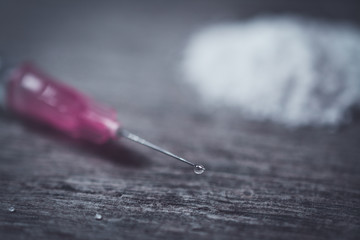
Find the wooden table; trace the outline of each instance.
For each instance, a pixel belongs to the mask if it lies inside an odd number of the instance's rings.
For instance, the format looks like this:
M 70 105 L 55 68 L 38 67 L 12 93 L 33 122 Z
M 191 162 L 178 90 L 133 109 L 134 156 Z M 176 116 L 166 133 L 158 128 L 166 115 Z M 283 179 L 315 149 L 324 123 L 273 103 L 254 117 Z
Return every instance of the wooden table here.
M 200 28 L 216 22 L 243 19 L 262 13 L 293 12 L 322 18 L 347 19 L 357 25 L 360 21 L 360 15 L 356 7 L 356 1 L 297 3 L 285 1 L 201 1 L 147 2 L 143 3 L 88 1 L 4 1 L 0 1 L 0 48 L 11 63 L 30 58 L 48 72 L 118 110 L 124 126 L 143 137 L 195 162 L 203 163 L 208 170 L 202 175 L 195 175 L 191 168 L 155 152 L 124 140 L 117 144 L 108 144 L 99 148 L 69 139 L 42 126 L 26 123 L 2 111 L 0 115 L 0 239 L 247 239 L 360 239 L 360 126 L 358 122 L 337 130 L 310 128 L 291 130 L 275 124 L 245 120 L 232 109 L 219 109 L 215 111 L 204 107 L 195 91 L 183 81 L 181 70 L 182 52 L 191 34 Z M 103 216 L 101 220 L 94 219 L 97 213 Z M 14 206 L 15 212 L 8 211 Z

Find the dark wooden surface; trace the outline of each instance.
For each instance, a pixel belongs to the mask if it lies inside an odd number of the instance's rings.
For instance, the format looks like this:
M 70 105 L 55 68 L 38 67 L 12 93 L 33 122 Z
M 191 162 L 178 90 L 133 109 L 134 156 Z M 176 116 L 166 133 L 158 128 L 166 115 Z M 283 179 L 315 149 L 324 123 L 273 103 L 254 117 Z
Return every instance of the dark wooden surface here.
M 124 125 L 131 130 L 164 147 L 195 162 L 203 163 L 208 170 L 202 175 L 195 175 L 190 168 L 155 152 L 125 141 L 99 148 L 74 141 L 42 127 L 20 121 L 4 112 L 0 113 L 0 239 L 235 239 L 360 239 L 360 124 L 356 122 L 339 130 L 306 128 L 291 130 L 274 124 L 247 121 L 230 109 L 212 111 L 203 107 L 196 93 L 183 82 L 180 69 L 181 53 L 191 33 L 202 27 L 215 22 L 246 18 L 262 13 L 294 12 L 321 18 L 349 20 L 358 25 L 360 16 L 355 1 L 320 1 L 300 3 L 284 1 L 238 1 L 201 2 L 193 1 L 132 3 L 128 2 L 32 1 L 2 1 L 0 3 L 0 49 L 12 62 L 30 58 L 47 71 L 117 109 Z M 103 216 L 102 220 L 94 219 L 96 212 Z M 12 213 L 7 210 L 12 206 L 17 210 Z

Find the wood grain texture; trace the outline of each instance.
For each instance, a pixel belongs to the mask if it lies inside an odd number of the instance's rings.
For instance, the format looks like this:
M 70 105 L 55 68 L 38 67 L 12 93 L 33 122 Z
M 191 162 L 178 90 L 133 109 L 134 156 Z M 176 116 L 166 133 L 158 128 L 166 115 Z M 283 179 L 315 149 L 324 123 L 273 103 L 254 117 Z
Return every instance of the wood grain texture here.
M 259 1 L 239 2 L 235 1 L 215 2 L 155 2 L 149 3 L 113 2 L 31 1 L 0 1 L 0 49 L 13 61 L 31 58 L 49 72 L 119 110 L 119 116 L 126 127 L 143 137 L 195 162 L 203 163 L 208 170 L 202 175 L 195 175 L 189 167 L 143 147 L 124 141 L 97 147 L 69 139 L 42 126 L 22 121 L 4 112 L 0 112 L 0 239 L 360 239 L 360 126 L 358 122 L 337 130 L 309 128 L 291 130 L 275 124 L 245 120 L 232 109 L 209 110 L 203 107 L 196 93 L 182 81 L 179 72 L 183 48 L 192 31 L 213 22 L 244 18 L 265 12 L 292 12 L 333 19 L 347 19 L 358 25 L 360 14 L 356 13 L 354 0 L 347 4 L 318 1 L 310 4 L 271 0 L 265 3 Z M 96 212 L 103 216 L 102 220 L 95 220 Z M 12 206 L 17 210 L 12 213 L 7 210 Z

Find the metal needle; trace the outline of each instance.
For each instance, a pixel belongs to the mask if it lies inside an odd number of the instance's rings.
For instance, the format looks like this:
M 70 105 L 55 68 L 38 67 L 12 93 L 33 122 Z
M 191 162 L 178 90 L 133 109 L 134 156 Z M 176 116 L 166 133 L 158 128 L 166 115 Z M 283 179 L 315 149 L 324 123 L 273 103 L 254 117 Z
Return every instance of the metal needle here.
M 135 142 L 139 143 L 152 149 L 157 151 L 174 158 L 185 163 L 194 167 L 199 166 L 191 162 L 172 153 L 155 145 L 128 131 L 124 129 L 120 129 L 118 133 L 121 137 L 124 137 Z

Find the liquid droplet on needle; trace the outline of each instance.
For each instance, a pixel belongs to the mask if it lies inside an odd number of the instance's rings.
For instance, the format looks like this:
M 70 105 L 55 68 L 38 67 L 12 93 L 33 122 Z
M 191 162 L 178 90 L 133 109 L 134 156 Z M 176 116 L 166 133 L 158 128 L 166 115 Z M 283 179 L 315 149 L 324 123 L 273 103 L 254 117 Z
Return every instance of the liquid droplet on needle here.
M 96 213 L 95 215 L 95 219 L 98 220 L 102 220 L 102 218 L 103 218 L 101 214 Z
M 205 170 L 204 166 L 200 165 L 195 165 L 194 168 L 194 172 L 197 174 L 202 174 Z

